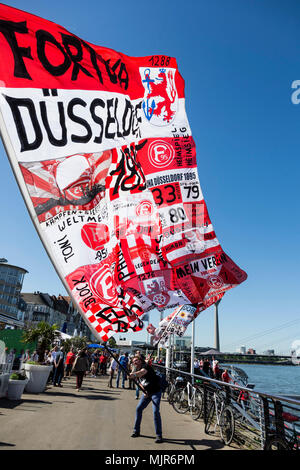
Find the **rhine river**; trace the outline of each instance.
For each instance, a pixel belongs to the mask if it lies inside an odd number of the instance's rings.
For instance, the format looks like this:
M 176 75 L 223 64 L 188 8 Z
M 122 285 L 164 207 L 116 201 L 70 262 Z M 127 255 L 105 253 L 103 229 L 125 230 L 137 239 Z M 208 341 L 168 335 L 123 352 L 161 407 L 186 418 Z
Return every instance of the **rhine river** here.
M 250 364 L 236 364 L 232 363 L 232 365 L 242 369 L 248 376 L 248 382 L 256 384 L 254 390 L 255 390 L 275 395 L 294 395 L 300 398 L 300 366 L 286 366 L 272 365 Z M 221 368 L 224 368 L 225 364 L 220 364 Z

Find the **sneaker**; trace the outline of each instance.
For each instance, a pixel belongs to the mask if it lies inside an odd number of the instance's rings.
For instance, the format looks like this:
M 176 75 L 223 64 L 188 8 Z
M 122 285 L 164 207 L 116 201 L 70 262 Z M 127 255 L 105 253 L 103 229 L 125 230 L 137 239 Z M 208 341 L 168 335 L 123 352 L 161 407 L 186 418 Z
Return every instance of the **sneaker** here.
M 162 437 L 160 436 L 158 436 L 155 441 L 155 443 L 162 443 L 163 441 Z
M 131 437 L 135 438 L 140 436 L 140 433 L 136 432 L 137 431 L 134 431 L 131 436 Z

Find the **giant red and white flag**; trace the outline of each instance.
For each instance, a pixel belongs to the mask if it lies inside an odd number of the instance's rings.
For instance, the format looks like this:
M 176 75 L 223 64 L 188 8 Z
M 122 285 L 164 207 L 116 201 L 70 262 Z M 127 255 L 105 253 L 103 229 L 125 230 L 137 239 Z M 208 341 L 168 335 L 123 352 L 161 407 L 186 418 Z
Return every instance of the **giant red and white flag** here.
M 0 4 L 0 130 L 8 156 L 26 204 L 39 235 L 56 270 L 90 328 L 97 337 L 105 341 L 116 332 L 139 331 L 142 327 L 141 315 L 154 309 L 162 310 L 192 304 L 203 310 L 228 290 L 244 281 L 247 276 L 223 251 L 214 231 L 201 190 L 197 169 L 195 147 L 185 110 L 184 82 L 178 70 L 176 60 L 166 54 L 135 58 L 85 41 L 58 25 L 22 11 Z

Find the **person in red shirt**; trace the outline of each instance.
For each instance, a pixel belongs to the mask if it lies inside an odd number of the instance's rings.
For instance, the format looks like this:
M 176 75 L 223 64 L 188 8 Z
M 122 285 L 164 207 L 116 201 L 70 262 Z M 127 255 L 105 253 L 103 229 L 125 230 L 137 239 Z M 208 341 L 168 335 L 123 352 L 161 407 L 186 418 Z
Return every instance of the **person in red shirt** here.
M 147 356 L 146 363 L 150 364 L 148 365 L 151 366 L 152 366 L 152 361 L 153 363 L 152 359 L 151 354 L 148 354 Z
M 214 361 L 213 372 L 214 378 L 218 380 L 220 380 L 220 370 L 218 361 Z
M 107 361 L 108 357 L 104 354 L 103 353 L 100 357 L 99 361 L 100 363 L 100 371 L 102 375 L 107 375 L 106 372 L 107 365 Z
M 72 348 L 67 354 L 65 364 L 65 377 L 71 377 L 72 367 L 76 357 L 74 348 Z
M 223 372 L 221 377 L 223 382 L 229 383 L 231 380 L 230 376 L 229 376 L 227 368 L 226 370 L 225 368 L 224 372 Z

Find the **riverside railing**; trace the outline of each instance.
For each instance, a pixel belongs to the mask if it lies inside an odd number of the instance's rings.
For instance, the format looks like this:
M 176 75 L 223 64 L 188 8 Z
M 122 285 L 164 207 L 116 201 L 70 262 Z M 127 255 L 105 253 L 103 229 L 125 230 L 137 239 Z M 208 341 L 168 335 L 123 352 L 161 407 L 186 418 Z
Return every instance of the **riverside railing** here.
M 211 378 L 205 374 L 201 375 L 194 374 L 154 364 L 152 365 L 166 375 L 169 383 L 173 383 L 178 375 L 184 379 L 185 383 L 190 382 L 199 392 L 197 396 L 201 407 L 200 419 L 204 422 L 206 432 L 222 439 L 224 428 L 224 418 L 220 418 L 226 406 L 227 422 L 230 416 L 231 422 L 226 424 L 233 430 L 233 438 L 229 445 L 242 449 L 255 450 L 281 450 L 286 449 L 293 450 L 300 449 L 300 401 L 291 397 L 273 395 L 231 382 L 227 383 Z

